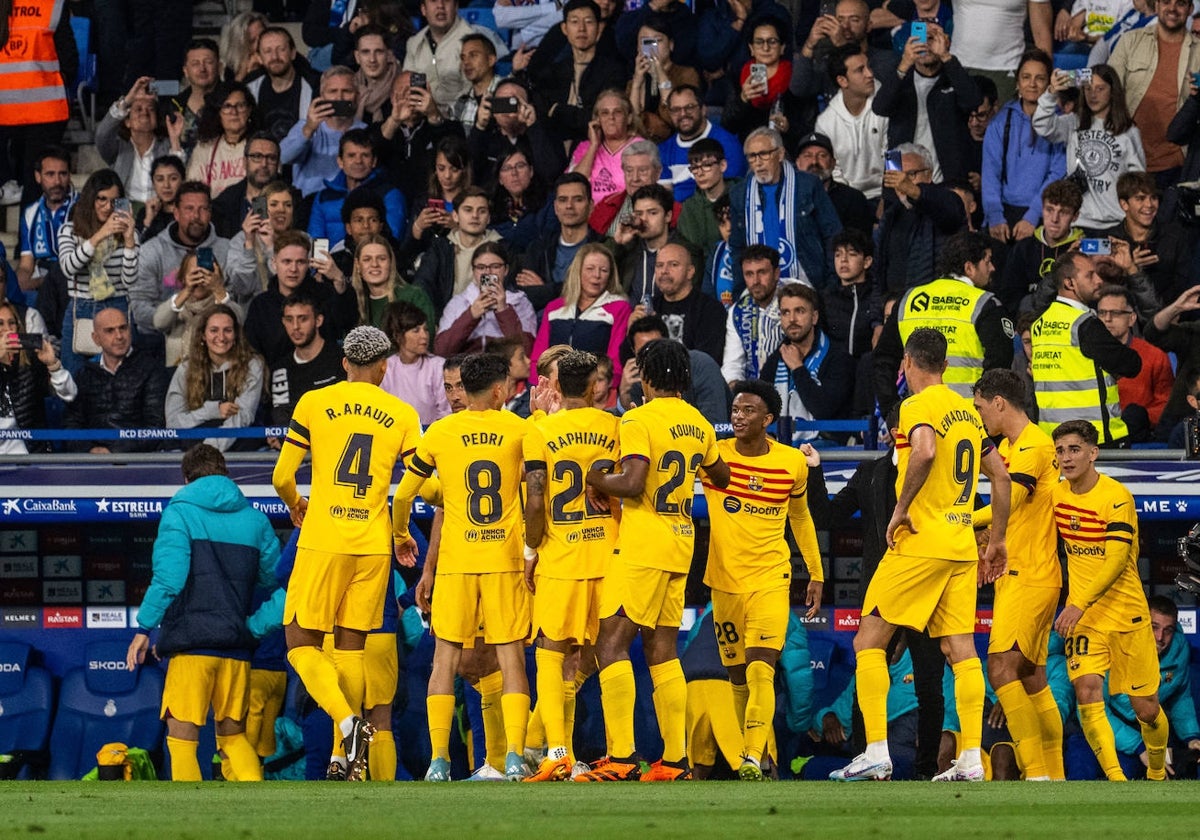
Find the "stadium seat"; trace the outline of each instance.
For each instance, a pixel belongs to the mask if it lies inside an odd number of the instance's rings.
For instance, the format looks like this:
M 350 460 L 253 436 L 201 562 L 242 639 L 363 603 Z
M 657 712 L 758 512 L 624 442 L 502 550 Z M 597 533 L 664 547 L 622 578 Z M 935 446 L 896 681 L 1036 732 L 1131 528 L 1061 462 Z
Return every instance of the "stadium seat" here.
M 71 24 L 79 55 L 79 71 L 74 88 L 84 128 L 88 133 L 94 133 L 96 125 L 97 56 L 90 48 L 92 22 L 90 18 L 72 15 Z M 88 97 L 85 101 L 85 92 Z
M 105 743 L 120 742 L 156 753 L 160 751 L 163 728 L 159 717 L 164 681 L 163 669 L 147 665 L 131 672 L 124 668 L 127 645 L 122 642 L 94 642 L 86 646 L 83 666 L 69 671 L 63 676 L 58 709 L 51 734 L 49 778 L 57 780 L 78 779 L 96 765 L 96 753 Z
M 15 755 L 21 768 L 10 768 L 16 778 L 29 778 L 33 776 L 31 765 L 44 764 L 44 755 L 50 730 L 53 694 L 50 674 L 45 669 L 31 664 L 31 648 L 26 643 L 0 641 L 0 754 Z

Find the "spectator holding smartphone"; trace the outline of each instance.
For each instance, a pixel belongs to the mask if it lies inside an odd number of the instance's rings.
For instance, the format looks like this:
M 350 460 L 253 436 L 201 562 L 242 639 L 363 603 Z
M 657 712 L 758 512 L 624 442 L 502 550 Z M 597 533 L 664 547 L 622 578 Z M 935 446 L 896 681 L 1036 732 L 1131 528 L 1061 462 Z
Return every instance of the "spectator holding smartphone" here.
M 537 328 L 536 316 L 532 306 L 521 291 L 505 289 L 505 279 L 509 270 L 509 259 L 506 247 L 501 242 L 486 242 L 474 250 L 471 260 L 472 278 L 470 285 L 450 300 L 442 314 L 434 346 L 436 354 L 446 357 L 459 353 L 472 353 L 485 350 L 489 343 L 508 336 L 521 336 L 527 354 L 531 350 Z
M 326 179 L 334 178 L 338 171 L 337 157 L 341 135 L 352 128 L 364 128 L 366 124 L 354 117 L 358 107 L 358 94 L 353 71 L 341 65 L 329 68 L 321 75 L 320 96 L 312 101 L 304 118 L 296 122 L 280 143 L 282 164 L 293 165 L 292 183 L 306 199 L 321 189 Z
M 157 100 L 150 88 L 153 79 L 144 76 L 137 79 L 127 94 L 117 99 L 96 128 L 95 143 L 100 156 L 118 175 L 131 201 L 145 203 L 153 193 L 150 170 L 147 164 L 154 159 L 168 153 L 186 161 L 186 154 L 181 140 L 185 123 L 177 110 L 169 110 L 164 120 L 160 121 L 157 108 Z
M 26 332 L 24 314 L 16 303 L 6 300 L 0 303 L 0 429 L 37 429 L 45 426 L 45 397 L 52 393 L 68 403 L 77 395 L 76 385 L 70 374 L 59 361 L 49 340 L 43 334 L 39 345 L 34 337 Z M 30 450 L 24 440 L 1 440 L 0 455 L 25 454 Z M 49 450 L 49 443 L 31 444 L 38 451 Z
M 92 174 L 86 182 L 68 220 L 59 231 L 58 249 L 60 266 L 68 281 L 68 304 L 63 318 L 62 341 L 63 365 L 72 373 L 77 372 L 85 358 L 99 351 L 91 342 L 90 334 L 76 338 L 75 323 L 81 319 L 89 321 L 100 306 L 129 310 L 129 291 L 136 278 L 138 269 L 138 241 L 131 205 L 119 176 L 112 169 L 102 169 Z
M 237 313 L 226 304 L 214 304 L 203 313 L 188 345 L 186 356 L 176 370 L 168 388 L 165 405 L 167 428 L 186 429 L 201 427 L 242 428 L 252 425 L 263 391 L 264 363 L 246 341 Z M 204 441 L 222 451 L 228 451 L 235 443 L 234 438 L 215 438 Z
M 244 310 L 233 301 L 225 286 L 224 276 L 219 264 L 215 262 L 211 249 L 201 248 L 186 254 L 177 273 L 181 283 L 179 291 L 158 305 L 154 314 L 154 326 L 165 335 L 167 368 L 174 368 L 182 362 L 190 344 L 195 325 L 203 313 L 213 304 L 224 304 L 234 311 L 239 321 L 244 321 Z

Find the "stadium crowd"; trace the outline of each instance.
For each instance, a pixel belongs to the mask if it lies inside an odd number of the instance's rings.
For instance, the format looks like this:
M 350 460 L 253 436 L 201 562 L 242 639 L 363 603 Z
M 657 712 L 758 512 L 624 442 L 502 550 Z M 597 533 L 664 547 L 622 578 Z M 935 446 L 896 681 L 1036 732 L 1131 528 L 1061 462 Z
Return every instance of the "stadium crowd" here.
M 461 10 L 455 0 L 309 3 L 300 54 L 280 2 L 235 16 L 216 40 L 189 37 L 188 14 L 94 18 L 101 113 L 93 142 L 105 163 L 74 189 L 72 155 L 62 144 L 74 52 L 68 3 L 58 0 L 7 20 L 10 49 L 0 61 L 0 157 L 7 201 L 22 203 L 19 239 L 0 304 L 0 429 L 288 427 L 285 437 L 209 439 L 214 448 L 280 449 L 275 483 L 298 525 L 314 510 L 285 475 L 311 447 L 315 487 L 354 487 L 358 500 L 379 492 L 371 450 L 326 452 L 343 415 L 325 405 L 331 383 L 397 421 L 392 456 L 408 466 L 395 507 L 406 511 L 419 491 L 440 504 L 447 544 L 431 546 L 414 598 L 427 608 L 438 557 L 440 590 L 468 602 L 472 577 L 519 571 L 520 585 L 479 596 L 511 611 L 433 615 L 436 637 L 428 707 L 432 781 L 449 780 L 455 672 L 478 688 L 487 738 L 484 777 L 674 780 L 716 759 L 684 745 L 689 675 L 674 651 L 690 555 L 690 493 L 696 474 L 735 511 L 739 492 L 777 497 L 778 523 L 761 556 L 775 559 L 788 523 L 809 566 L 808 606 L 820 605 L 822 578 L 810 504 L 823 448 L 895 431 L 898 451 L 914 447 L 933 393 L 1024 412 L 1049 446 L 1122 446 L 1155 440 L 1182 446 L 1200 394 L 1194 235 L 1200 188 L 1200 44 L 1187 0 L 978 3 L 754 0 L 528 3 Z M 510 511 L 523 471 L 536 499 L 573 474 L 504 414 L 471 428 L 471 413 L 498 410 L 547 422 L 587 409 L 588 425 L 553 433 L 620 436 L 623 471 L 606 474 L 576 464 L 572 515 L 604 519 L 597 539 L 628 546 L 686 508 L 688 553 L 659 559 L 661 579 L 624 572 L 620 585 L 581 595 L 600 627 L 555 625 L 533 596 L 533 622 L 553 644 L 537 647 L 537 695 L 557 698 L 525 725 L 530 693 L 517 626 L 534 579 L 531 567 L 495 568 L 470 555 L 467 524 L 492 526 L 532 562 L 553 514 Z M 368 556 L 333 522 L 300 531 L 286 607 L 288 660 L 339 730 L 330 775 L 395 777 L 390 705 L 362 681 L 371 620 L 323 602 L 315 555 Z M 950 640 L 967 635 L 938 614 L 911 621 L 877 601 L 856 642 L 863 726 L 851 724 L 850 698 L 812 717 L 802 696 L 787 713 L 792 732 L 837 746 L 866 731 L 865 751 L 841 773 L 881 779 L 894 771 L 881 730 L 913 711 L 911 658 L 889 631 L 915 622 Z M 721 636 L 732 616 L 759 610 L 740 576 L 711 563 L 717 668 L 732 687 L 743 779 L 770 772 L 775 675 L 797 661 L 784 644 L 804 633 L 771 624 L 772 647 Z M 1021 661 L 987 669 L 1014 730 L 1011 773 L 1061 778 L 1039 720 L 1058 714 L 1046 685 L 1048 624 Z M 973 647 L 961 640 L 936 652 L 938 690 L 949 655 L 949 701 L 972 718 L 934 729 L 961 732 L 946 779 L 980 778 L 983 681 Z M 1165 713 L 1129 689 L 1146 667 L 1118 674 L 1133 704 L 1113 711 L 1126 725 L 1120 752 L 1142 757 L 1152 776 L 1164 774 Z M 662 760 L 645 770 L 634 760 L 632 642 L 640 627 L 664 743 Z M 581 770 L 569 743 L 576 693 L 598 667 L 611 761 Z M 463 466 L 451 431 L 474 429 L 494 471 L 456 488 L 439 462 Z M 962 439 L 971 481 L 1000 458 L 974 431 L 1009 435 L 983 407 Z M 645 474 L 667 428 L 689 441 L 673 484 Z M 1096 744 L 1107 695 L 1075 686 L 1085 741 Z M 726 465 L 765 457 L 787 487 L 765 490 Z M 982 557 L 1001 568 L 1008 494 L 1002 494 Z M 1186 749 L 1200 749 L 1194 709 L 1171 728 Z M 1165 656 L 1174 617 L 1158 603 L 1153 638 Z M 793 422 L 880 418 L 854 433 Z M 70 441 L 70 447 L 101 454 L 147 442 Z M 396 520 L 397 558 L 415 561 L 406 521 Z M 620 536 L 603 500 L 626 499 Z M 734 441 L 715 442 L 710 425 L 732 422 Z M 389 401 L 365 400 L 361 387 L 383 386 Z M 1099 758 L 1110 779 L 1122 773 L 1110 751 Z M 916 773 L 932 777 L 927 736 Z M 241 745 L 233 775 L 253 777 Z M 662 491 L 648 510 L 638 507 L 646 486 Z M 636 602 L 660 585 L 663 607 Z M 768 415 L 786 444 L 782 447 L 764 435 Z M 0 453 L 41 445 L 7 438 Z M 331 652 L 320 653 L 320 636 L 337 628 Z M 550 751 L 526 768 L 524 747 Z M 455 593 L 442 575 L 467 579 Z

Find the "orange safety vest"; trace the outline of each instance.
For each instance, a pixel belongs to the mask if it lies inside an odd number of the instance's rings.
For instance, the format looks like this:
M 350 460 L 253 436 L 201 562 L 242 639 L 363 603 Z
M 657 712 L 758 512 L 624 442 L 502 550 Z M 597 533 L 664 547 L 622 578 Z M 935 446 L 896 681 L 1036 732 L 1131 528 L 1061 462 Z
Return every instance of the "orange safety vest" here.
M 68 120 L 69 111 L 64 82 L 53 37 L 65 8 L 65 0 L 14 0 L 9 17 L 9 40 L 0 53 L 0 125 L 15 126 L 58 122 Z

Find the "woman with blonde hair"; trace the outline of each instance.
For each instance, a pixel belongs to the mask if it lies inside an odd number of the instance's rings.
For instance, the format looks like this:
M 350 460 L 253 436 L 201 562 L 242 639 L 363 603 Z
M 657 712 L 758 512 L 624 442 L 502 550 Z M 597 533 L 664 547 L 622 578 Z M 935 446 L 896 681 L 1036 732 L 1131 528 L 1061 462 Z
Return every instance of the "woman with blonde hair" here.
M 167 428 L 184 429 L 203 427 L 244 428 L 252 425 L 262 396 L 264 381 L 264 363 L 247 342 L 236 312 L 225 304 L 214 304 L 202 314 L 188 346 L 187 355 L 176 370 L 168 389 L 165 404 Z M 226 452 L 235 442 L 234 438 L 205 439 L 208 444 Z
M 259 37 L 270 22 L 267 16 L 259 12 L 246 11 L 234 16 L 221 32 L 219 44 L 223 74 L 226 81 L 245 82 L 248 76 L 261 66 L 257 50 Z
M 399 274 L 394 253 L 388 239 L 379 235 L 369 235 L 357 244 L 351 283 L 357 297 L 359 312 L 359 325 L 369 325 L 383 328 L 388 305 L 394 301 L 404 300 L 418 307 L 426 316 L 431 335 L 434 322 L 434 310 L 427 293 L 419 287 L 404 281 Z M 330 258 L 330 267 L 327 271 L 316 265 L 317 270 L 335 280 L 342 274 Z
M 623 293 L 615 260 L 607 246 L 601 243 L 589 243 L 581 247 L 567 271 L 561 296 L 547 304 L 530 356 L 536 366 L 542 352 L 552 345 L 562 344 L 611 358 L 615 365 L 619 365 L 619 348 L 625 337 L 632 308 Z
M 182 363 L 191 344 L 196 322 L 214 304 L 222 304 L 234 311 L 239 322 L 244 322 L 244 310 L 234 302 L 228 292 L 220 264 L 214 261 L 212 270 L 200 267 L 194 252 L 189 252 L 184 256 L 177 273 L 182 288 L 158 305 L 153 316 L 153 326 L 165 335 L 166 367 L 175 367 Z

